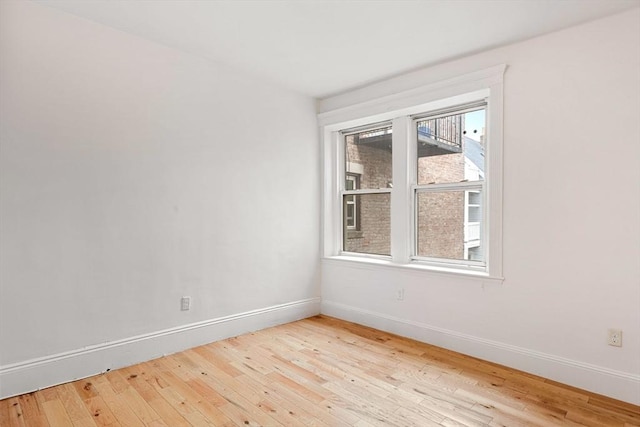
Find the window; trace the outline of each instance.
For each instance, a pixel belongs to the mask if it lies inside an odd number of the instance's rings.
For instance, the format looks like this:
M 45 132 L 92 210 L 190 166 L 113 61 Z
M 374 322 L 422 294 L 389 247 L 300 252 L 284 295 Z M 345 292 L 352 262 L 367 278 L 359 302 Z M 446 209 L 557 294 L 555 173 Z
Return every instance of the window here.
M 458 107 L 444 112 L 429 112 L 426 117 L 414 118 L 416 153 L 416 181 L 413 198 L 415 208 L 415 246 L 412 259 L 438 262 L 446 260 L 450 263 L 483 267 L 482 248 L 484 222 L 481 209 L 484 188 L 485 102 Z
M 392 177 L 392 129 L 390 125 L 385 124 L 371 127 L 341 131 L 341 142 L 344 148 L 344 191 L 342 191 L 343 207 L 343 241 L 342 250 L 346 252 L 386 255 L 390 255 L 390 197 Z
M 354 262 L 366 262 L 425 270 L 500 278 L 502 273 L 502 82 L 505 66 L 499 66 L 424 87 L 318 114 L 323 131 L 325 168 L 323 253 L 326 258 Z

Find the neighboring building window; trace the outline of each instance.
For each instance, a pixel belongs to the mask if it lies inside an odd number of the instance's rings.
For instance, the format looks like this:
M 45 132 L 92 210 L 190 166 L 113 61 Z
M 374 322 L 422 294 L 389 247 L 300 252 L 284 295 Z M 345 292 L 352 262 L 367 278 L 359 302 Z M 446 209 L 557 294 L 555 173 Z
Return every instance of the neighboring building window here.
M 392 180 L 392 150 L 391 146 L 392 128 L 388 125 L 379 126 L 343 131 L 344 157 L 344 173 L 345 179 L 343 195 L 343 240 L 342 251 L 349 252 L 382 255 L 390 255 L 390 184 Z
M 468 191 L 466 197 L 465 203 L 466 207 L 465 212 L 465 222 L 464 259 L 484 262 L 481 244 L 482 239 L 482 196 L 480 192 L 476 191 Z
M 355 194 L 345 195 L 345 225 L 348 231 L 357 230 L 359 225 L 358 214 L 358 206 Z M 359 189 L 359 175 L 346 173 L 345 191 L 350 191 Z

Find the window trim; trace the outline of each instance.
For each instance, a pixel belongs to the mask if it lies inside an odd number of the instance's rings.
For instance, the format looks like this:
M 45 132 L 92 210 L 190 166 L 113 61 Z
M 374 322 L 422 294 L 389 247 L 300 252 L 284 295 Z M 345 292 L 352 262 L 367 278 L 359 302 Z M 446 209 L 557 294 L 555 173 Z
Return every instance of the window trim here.
M 417 271 L 452 274 L 502 280 L 502 213 L 503 171 L 503 77 L 507 66 L 503 64 L 397 93 L 319 113 L 318 120 L 321 129 L 323 165 L 323 209 L 322 254 L 325 259 L 340 259 L 352 262 L 379 262 L 372 258 L 382 259 L 394 266 L 408 267 Z M 413 240 L 412 225 L 413 207 L 412 168 L 418 167 L 405 160 L 403 165 L 399 159 L 411 159 L 414 148 L 410 142 L 411 122 L 414 116 L 462 105 L 487 98 L 487 122 L 486 137 L 489 142 L 485 156 L 485 221 L 487 228 L 485 236 L 486 268 L 481 271 L 411 259 Z M 394 156 L 393 165 L 394 187 L 391 192 L 391 257 L 364 254 L 342 253 L 342 203 L 344 154 L 340 140 L 342 130 L 367 126 L 391 120 L 394 127 L 392 140 Z

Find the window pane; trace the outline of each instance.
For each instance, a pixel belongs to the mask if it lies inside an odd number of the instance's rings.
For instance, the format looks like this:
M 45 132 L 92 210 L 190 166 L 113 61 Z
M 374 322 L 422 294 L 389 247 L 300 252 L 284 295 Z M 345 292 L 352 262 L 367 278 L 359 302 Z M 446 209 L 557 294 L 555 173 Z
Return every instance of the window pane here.
M 387 126 L 345 136 L 345 169 L 347 180 L 349 176 L 358 176 L 358 188 L 363 189 L 369 189 L 390 188 L 392 185 L 392 149 L 391 145 L 392 137 L 392 130 L 390 126 Z M 345 188 L 351 185 L 347 182 Z
M 375 194 L 343 195 L 344 212 L 343 227 L 343 251 L 385 255 L 390 255 L 390 193 L 379 193 Z
M 417 154 L 418 184 L 443 183 L 459 182 L 464 180 L 473 181 L 484 179 L 484 154 L 485 140 L 484 136 L 485 122 L 485 108 L 475 111 L 435 118 L 421 120 L 416 123 L 417 129 Z
M 482 193 L 478 191 L 456 190 L 458 191 L 425 192 L 417 193 L 416 199 L 417 209 L 417 255 L 425 257 L 480 261 L 484 261 L 482 230 Z

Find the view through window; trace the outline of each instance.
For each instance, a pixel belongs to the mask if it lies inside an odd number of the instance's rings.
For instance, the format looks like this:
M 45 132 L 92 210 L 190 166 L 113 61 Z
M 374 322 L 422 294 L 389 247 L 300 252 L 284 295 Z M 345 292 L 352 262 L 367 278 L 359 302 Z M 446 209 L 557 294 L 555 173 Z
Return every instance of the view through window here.
M 388 125 L 348 133 L 344 136 L 345 158 L 345 191 L 343 195 L 343 251 L 384 255 L 390 255 L 390 193 L 392 186 L 392 128 Z
M 417 152 L 417 184 L 415 188 L 416 226 L 416 240 L 415 257 L 437 258 L 483 262 L 483 197 L 485 169 L 485 106 L 475 106 L 470 108 L 415 120 Z
M 409 118 L 414 128 L 411 144 L 415 145 L 415 158 L 404 160 L 415 163 L 416 171 L 412 187 L 414 215 L 412 259 L 431 259 L 482 265 L 484 261 L 484 224 L 483 216 L 486 142 L 485 138 L 486 118 L 484 102 Z M 391 194 L 393 190 L 392 149 L 393 128 L 389 123 L 343 132 L 344 150 L 344 188 L 342 192 L 343 232 L 342 250 L 346 252 L 381 255 L 391 255 Z

